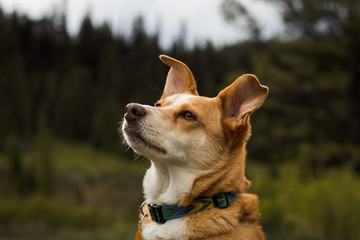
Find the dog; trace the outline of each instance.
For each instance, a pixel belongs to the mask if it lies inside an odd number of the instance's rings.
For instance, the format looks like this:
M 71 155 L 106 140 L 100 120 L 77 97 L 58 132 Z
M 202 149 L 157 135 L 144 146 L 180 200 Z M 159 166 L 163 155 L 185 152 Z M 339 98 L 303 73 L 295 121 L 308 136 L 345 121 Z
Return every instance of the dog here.
M 246 144 L 251 132 L 250 115 L 261 106 L 268 94 L 268 88 L 260 84 L 259 80 L 254 75 L 248 74 L 243 75 L 213 98 L 199 96 L 193 75 L 189 68 L 183 63 L 166 55 L 161 55 L 160 59 L 170 67 L 162 96 L 153 106 L 131 103 L 126 106 L 124 118 L 121 128 L 125 141 L 136 153 L 144 156 L 151 161 L 151 166 L 146 172 L 143 181 L 143 189 L 145 201 L 141 208 L 141 218 L 135 239 L 154 240 L 188 240 L 209 239 L 213 240 L 248 239 L 264 239 L 264 234 L 258 222 L 260 215 L 258 207 L 258 199 L 256 195 L 245 193 L 251 183 L 245 176 Z

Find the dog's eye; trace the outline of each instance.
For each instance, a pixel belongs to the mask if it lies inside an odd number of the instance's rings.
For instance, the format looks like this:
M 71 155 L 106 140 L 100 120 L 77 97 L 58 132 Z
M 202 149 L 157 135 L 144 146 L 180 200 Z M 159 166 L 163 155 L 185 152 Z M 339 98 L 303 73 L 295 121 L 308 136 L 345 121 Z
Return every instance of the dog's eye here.
M 195 118 L 195 116 L 189 111 L 184 111 L 182 114 L 183 117 L 187 120 L 194 120 Z
M 161 107 L 161 103 L 157 103 L 156 102 L 155 107 Z

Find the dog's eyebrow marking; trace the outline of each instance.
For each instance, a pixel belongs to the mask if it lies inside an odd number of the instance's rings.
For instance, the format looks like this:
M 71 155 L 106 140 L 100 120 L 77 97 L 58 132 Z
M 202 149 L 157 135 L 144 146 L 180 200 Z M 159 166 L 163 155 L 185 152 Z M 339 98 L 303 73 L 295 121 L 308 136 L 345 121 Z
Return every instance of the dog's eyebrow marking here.
M 169 96 L 167 100 L 171 103 L 166 107 L 173 107 L 178 105 L 181 104 L 190 102 L 188 101 L 189 99 L 197 97 L 197 96 L 189 94 L 176 94 L 178 95 Z

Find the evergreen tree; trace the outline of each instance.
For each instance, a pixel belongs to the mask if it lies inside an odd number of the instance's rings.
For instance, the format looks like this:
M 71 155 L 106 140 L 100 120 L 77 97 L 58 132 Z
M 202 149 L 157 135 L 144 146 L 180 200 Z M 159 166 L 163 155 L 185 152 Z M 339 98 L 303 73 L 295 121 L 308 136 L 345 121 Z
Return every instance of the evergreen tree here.
M 297 31 L 295 34 L 310 39 L 315 46 L 311 50 L 314 54 L 314 56 L 319 58 L 329 65 L 336 61 L 343 69 L 345 75 L 343 79 L 339 79 L 339 81 L 347 81 L 346 86 L 347 108 L 348 130 L 347 128 L 349 138 L 360 145 L 360 48 L 359 44 L 360 38 L 360 2 L 351 0 L 321 0 L 317 1 L 301 0 L 296 2 L 287 0 L 272 0 L 276 3 L 281 5 L 283 10 L 283 18 L 288 27 Z M 322 58 L 321 54 L 327 56 Z

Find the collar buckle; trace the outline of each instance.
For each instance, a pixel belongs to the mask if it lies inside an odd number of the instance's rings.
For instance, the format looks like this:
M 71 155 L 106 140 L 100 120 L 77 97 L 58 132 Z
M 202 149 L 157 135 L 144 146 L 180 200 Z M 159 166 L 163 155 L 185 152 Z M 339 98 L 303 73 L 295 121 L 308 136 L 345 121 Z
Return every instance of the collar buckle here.
M 152 220 L 159 224 L 163 224 L 167 221 L 164 218 L 162 210 L 162 206 L 161 206 L 154 204 L 148 204 L 148 207 Z
M 228 194 L 224 193 L 219 193 L 215 195 L 213 195 L 212 199 L 215 207 L 219 208 L 221 209 L 226 208 L 228 207 L 230 203 L 229 201 Z

